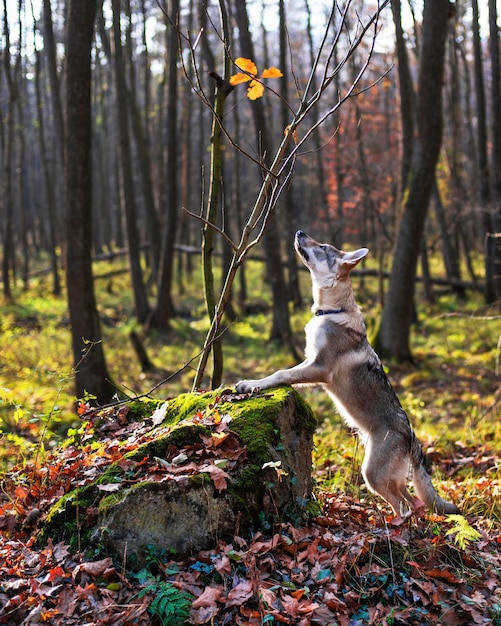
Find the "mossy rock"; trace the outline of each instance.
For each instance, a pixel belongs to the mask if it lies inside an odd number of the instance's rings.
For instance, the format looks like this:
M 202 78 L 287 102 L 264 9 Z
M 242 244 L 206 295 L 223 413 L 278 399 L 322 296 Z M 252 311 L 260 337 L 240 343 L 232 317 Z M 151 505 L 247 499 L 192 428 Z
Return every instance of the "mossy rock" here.
M 162 421 L 151 428 L 147 441 L 112 464 L 92 483 L 69 492 L 50 511 L 39 536 L 44 539 L 64 540 L 80 547 L 102 547 L 109 553 L 132 555 L 136 563 L 143 563 L 145 546 L 155 546 L 159 551 L 192 552 L 212 547 L 219 538 L 227 538 L 264 524 L 287 520 L 299 521 L 307 507 L 312 492 L 311 457 L 316 419 L 302 397 L 291 388 L 280 388 L 255 396 L 243 397 L 229 391 L 182 395 L 164 404 Z M 151 462 L 173 468 L 172 476 L 162 477 L 160 481 L 147 478 L 131 484 L 124 477 L 127 463 L 145 463 Z M 214 424 L 223 419 L 232 435 L 231 442 L 238 442 L 236 460 L 225 461 L 225 453 L 217 449 L 219 434 L 215 434 Z M 220 467 L 224 469 L 223 482 L 217 483 L 215 476 L 221 476 Z M 206 446 L 211 437 L 215 440 L 214 449 Z M 117 489 L 108 494 L 102 486 L 113 489 Z M 183 475 L 183 463 L 190 471 Z M 135 407 L 135 415 L 141 414 L 140 407 Z M 204 459 L 194 468 L 197 457 Z

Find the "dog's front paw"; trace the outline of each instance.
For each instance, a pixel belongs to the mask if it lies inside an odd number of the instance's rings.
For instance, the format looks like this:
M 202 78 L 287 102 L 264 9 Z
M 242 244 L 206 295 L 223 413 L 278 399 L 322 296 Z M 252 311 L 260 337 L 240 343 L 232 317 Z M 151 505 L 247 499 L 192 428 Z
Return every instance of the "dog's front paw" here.
M 237 382 L 235 386 L 237 393 L 250 393 L 254 391 L 259 391 L 259 381 L 255 380 L 243 380 L 238 382 Z

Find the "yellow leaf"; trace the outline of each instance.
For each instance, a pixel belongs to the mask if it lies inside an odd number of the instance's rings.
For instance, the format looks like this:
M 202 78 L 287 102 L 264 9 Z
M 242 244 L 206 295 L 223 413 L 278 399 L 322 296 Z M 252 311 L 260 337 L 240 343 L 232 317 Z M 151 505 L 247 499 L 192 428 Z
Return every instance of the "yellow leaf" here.
M 235 64 L 239 69 L 248 74 L 255 76 L 257 75 L 257 67 L 254 62 L 246 58 L 240 57 L 235 60 Z
M 246 82 L 250 81 L 253 79 L 249 75 L 241 73 L 239 73 L 230 77 L 230 81 L 229 81 L 231 85 L 237 85 Z
M 278 78 L 283 76 L 282 72 L 277 68 L 272 66 L 268 68 L 263 71 L 261 77 L 264 78 Z
M 22 417 L 23 417 L 24 413 L 23 409 L 19 407 L 16 407 L 14 414 L 14 420 L 16 423 L 19 422 Z
M 259 82 L 255 80 L 252 80 L 249 86 L 247 93 L 247 97 L 251 100 L 255 100 L 263 96 L 264 90 L 264 86 Z

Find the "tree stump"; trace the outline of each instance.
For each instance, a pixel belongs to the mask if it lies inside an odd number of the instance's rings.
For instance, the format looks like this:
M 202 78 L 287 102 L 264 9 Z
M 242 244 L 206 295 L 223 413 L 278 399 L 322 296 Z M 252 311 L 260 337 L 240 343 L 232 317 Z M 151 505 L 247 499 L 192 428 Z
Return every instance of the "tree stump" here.
M 110 554 L 117 554 L 133 565 L 142 566 L 148 552 L 194 553 L 214 546 L 218 541 L 287 519 L 296 522 L 303 517 L 312 492 L 311 457 L 316 420 L 311 410 L 299 394 L 290 388 L 281 388 L 257 395 L 239 395 L 230 390 L 200 394 L 185 394 L 161 404 L 137 402 L 126 410 L 97 412 L 94 417 L 94 430 L 101 440 L 113 442 L 116 459 L 90 483 L 70 491 L 51 509 L 39 536 L 68 541 L 78 535 L 78 545 L 98 545 Z M 131 449 L 131 432 L 139 443 Z

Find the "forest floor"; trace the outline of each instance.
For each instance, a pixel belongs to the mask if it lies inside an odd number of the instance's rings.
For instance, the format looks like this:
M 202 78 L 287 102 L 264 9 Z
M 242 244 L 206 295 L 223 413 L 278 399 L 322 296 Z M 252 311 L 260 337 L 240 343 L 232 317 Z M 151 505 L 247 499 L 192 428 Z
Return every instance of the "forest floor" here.
M 152 552 L 146 566 L 138 571 L 129 570 L 122 558 L 79 550 L 78 535 L 71 546 L 55 540 L 39 547 L 34 540 L 35 527 L 50 506 L 72 485 L 100 472 L 114 459 L 113 435 L 93 450 L 78 442 L 77 431 L 88 427 L 87 420 L 77 420 L 71 410 L 72 400 L 67 320 L 64 301 L 53 301 L 42 287 L 4 310 L 0 346 L 2 352 L 0 422 L 2 440 L 0 510 L 0 624 L 106 625 L 247 624 L 353 625 L 384 624 L 501 624 L 501 395 L 499 381 L 501 322 L 499 311 L 484 309 L 479 301 L 462 301 L 450 295 L 439 296 L 436 304 L 419 307 L 419 324 L 413 332 L 414 365 L 390 364 L 389 375 L 434 468 L 434 481 L 443 496 L 459 505 L 465 517 L 418 514 L 406 522 L 392 517 L 381 500 L 369 494 L 360 480 L 360 451 L 355 438 L 336 415 L 328 398 L 317 388 L 303 391 L 319 419 L 314 460 L 318 514 L 298 526 L 288 522 L 258 529 L 253 535 L 219 542 L 214 549 L 191 555 L 165 555 Z M 191 360 L 204 336 L 203 308 L 188 303 L 189 314 L 175 321 L 175 329 L 168 337 L 151 334 L 144 343 L 158 368 L 142 376 L 131 348 L 125 348 L 130 328 L 130 302 L 122 301 L 123 289 L 109 283 L 100 301 L 111 368 L 122 389 L 144 392 Z M 258 376 L 277 367 L 290 365 L 290 356 L 265 340 L 269 321 L 265 313 L 257 312 L 232 326 L 225 346 L 227 384 L 251 374 Z M 188 390 L 192 371 L 188 367 L 158 390 L 155 396 L 163 398 Z M 365 286 L 361 295 L 370 334 L 377 311 Z M 292 318 L 299 344 L 307 311 Z M 74 445 L 60 446 L 70 424 Z M 94 511 L 85 511 L 90 524 Z

